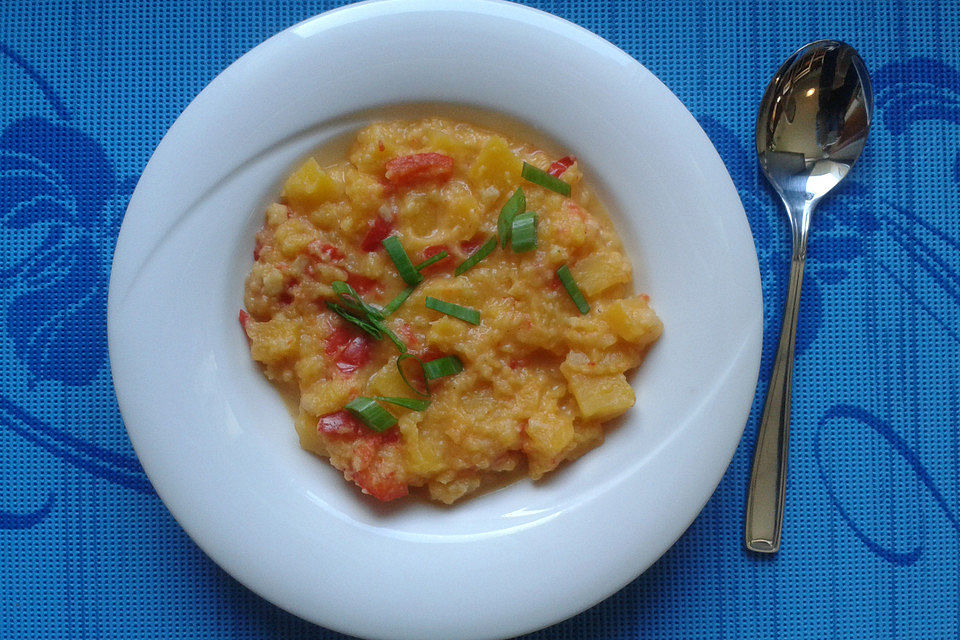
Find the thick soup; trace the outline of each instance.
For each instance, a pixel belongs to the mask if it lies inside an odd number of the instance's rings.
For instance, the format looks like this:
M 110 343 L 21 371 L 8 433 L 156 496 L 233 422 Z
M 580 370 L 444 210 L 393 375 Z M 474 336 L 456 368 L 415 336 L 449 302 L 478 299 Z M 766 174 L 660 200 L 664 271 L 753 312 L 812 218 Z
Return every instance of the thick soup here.
M 359 133 L 345 160 L 323 167 L 311 157 L 288 177 L 279 200 L 267 208 L 265 224 L 259 232 L 240 317 L 253 356 L 269 379 L 300 397 L 296 426 L 302 447 L 326 458 L 364 491 L 385 502 L 408 494 L 411 487 L 425 487 L 431 498 L 450 504 L 500 474 L 523 468 L 534 480 L 603 441 L 603 423 L 633 407 L 635 395 L 624 374 L 639 365 L 663 328 L 644 295 L 631 295 L 631 268 L 616 232 L 583 178 L 575 157 L 555 158 L 531 146 L 467 124 L 438 119 L 375 123 Z

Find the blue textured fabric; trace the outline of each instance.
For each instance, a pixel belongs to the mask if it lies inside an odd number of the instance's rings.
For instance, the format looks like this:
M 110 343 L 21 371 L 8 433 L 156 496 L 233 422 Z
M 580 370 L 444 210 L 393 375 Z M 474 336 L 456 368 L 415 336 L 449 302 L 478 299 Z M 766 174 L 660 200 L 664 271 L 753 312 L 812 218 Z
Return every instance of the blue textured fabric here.
M 955 638 L 960 636 L 960 342 L 960 4 L 952 2 L 741 2 L 730 0 L 615 2 L 532 2 L 584 26 L 624 48 L 661 78 L 693 112 L 713 140 L 739 188 L 758 247 L 765 297 L 766 335 L 760 388 L 743 441 L 718 491 L 683 538 L 651 569 L 607 602 L 530 638 Z M 342 637 L 286 614 L 240 586 L 204 556 L 172 519 L 149 485 L 127 440 L 112 391 L 105 340 L 105 299 L 112 248 L 128 195 L 155 145 L 189 100 L 229 62 L 280 29 L 334 6 L 336 2 L 113 2 L 0 4 L 0 453 L 0 639 L 95 638 L 329 639 Z M 751 142 L 756 105 L 773 70 L 799 45 L 826 36 L 856 44 L 875 78 L 876 122 L 865 154 L 851 178 L 819 209 L 812 238 L 800 320 L 784 550 L 774 558 L 753 557 L 742 550 L 742 514 L 756 428 L 778 329 L 789 254 L 786 219 L 758 173 Z

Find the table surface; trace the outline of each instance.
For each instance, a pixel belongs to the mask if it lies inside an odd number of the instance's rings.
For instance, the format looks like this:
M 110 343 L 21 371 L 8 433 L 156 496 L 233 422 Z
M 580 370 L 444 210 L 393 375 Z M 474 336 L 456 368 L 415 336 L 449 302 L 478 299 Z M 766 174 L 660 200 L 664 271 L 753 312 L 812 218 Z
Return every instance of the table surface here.
M 639 59 L 679 96 L 713 140 L 740 192 L 755 239 L 763 278 L 766 335 L 758 394 L 739 449 L 714 496 L 689 530 L 661 560 L 618 594 L 584 613 L 529 638 L 941 638 L 960 636 L 960 373 L 960 5 L 949 2 L 688 2 L 530 2 L 593 30 Z M 155 145 L 191 98 L 235 58 L 276 32 L 339 2 L 109 2 L 14 3 L 0 4 L 0 430 L 0 638 L 131 638 L 330 639 L 343 637 L 300 620 L 257 597 L 215 566 L 180 529 L 150 487 L 126 437 L 112 389 L 105 336 L 105 305 L 112 250 L 128 197 Z M 755 557 L 741 548 L 743 506 L 758 418 L 775 347 L 789 256 L 786 220 L 758 171 L 751 144 L 756 108 L 766 83 L 780 63 L 801 44 L 824 37 L 846 40 L 859 49 L 875 80 L 876 111 L 871 141 L 850 179 L 822 204 L 815 218 L 799 322 L 784 549 L 775 557 Z

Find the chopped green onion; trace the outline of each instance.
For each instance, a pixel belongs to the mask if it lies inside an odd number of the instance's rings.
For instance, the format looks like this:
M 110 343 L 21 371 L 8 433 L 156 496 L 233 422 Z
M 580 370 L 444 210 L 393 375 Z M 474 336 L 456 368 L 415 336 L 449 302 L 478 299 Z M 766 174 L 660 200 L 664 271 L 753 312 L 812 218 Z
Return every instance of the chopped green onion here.
M 372 318 L 382 318 L 384 314 L 381 310 L 365 302 L 355 290 L 347 282 L 341 281 L 334 281 L 330 285 L 348 310 L 358 315 L 365 314 Z
M 454 355 L 442 357 L 422 364 L 426 379 L 431 380 L 456 374 L 463 370 L 462 362 Z
M 480 311 L 444 301 L 428 296 L 425 300 L 425 306 L 430 309 L 438 311 L 445 314 L 475 325 L 480 325 Z
M 386 397 L 376 396 L 375 399 L 381 402 L 384 402 L 392 404 L 416 411 L 425 411 L 430 405 L 430 400 L 425 400 L 397 397 Z
M 363 330 L 377 340 L 381 340 L 383 336 L 383 327 L 376 324 L 370 321 L 362 319 L 354 315 L 341 305 L 332 302 L 326 301 L 326 306 L 348 322 Z
M 426 375 L 426 371 L 424 367 L 424 363 L 417 357 L 408 353 L 406 353 L 398 357 L 397 362 L 397 367 L 403 381 L 418 395 L 425 398 L 430 396 L 429 380 Z M 409 359 L 413 359 L 418 363 L 424 376 L 424 386 L 425 390 L 423 393 L 411 383 L 407 377 L 403 369 L 402 363 Z
M 521 176 L 528 181 L 558 193 L 568 198 L 571 194 L 571 188 L 570 184 L 534 166 L 524 162 L 522 169 Z
M 415 268 L 418 272 L 444 259 L 448 256 L 447 251 L 442 250 L 435 255 L 416 265 Z
M 401 277 L 407 285 L 415 285 L 422 281 L 423 277 L 415 268 L 397 236 L 390 236 L 382 241 L 382 245 L 385 249 L 398 271 Z
M 462 263 L 455 269 L 455 275 L 461 275 L 470 269 L 488 256 L 497 247 L 497 236 L 492 236 L 479 247 Z
M 377 432 L 381 432 L 385 431 L 397 423 L 397 419 L 371 398 L 360 396 L 348 403 L 344 408 L 358 418 L 368 427 Z
M 414 286 L 408 286 L 384 307 L 383 312 L 384 317 L 388 316 L 395 312 L 411 294 L 415 288 Z
M 392 330 L 381 321 L 375 321 L 376 325 L 394 344 L 401 353 L 406 353 L 407 349 L 405 343 L 400 340 Z
M 537 231 L 536 224 L 537 220 L 535 212 L 526 212 L 515 217 L 512 224 L 512 247 L 514 252 L 519 253 L 534 250 L 537 246 Z
M 500 239 L 501 246 L 506 247 L 509 243 L 513 219 L 518 215 L 524 213 L 526 209 L 526 200 L 522 188 L 518 188 L 514 193 L 507 201 L 502 208 L 498 220 L 498 232 Z
M 567 265 L 563 265 L 558 269 L 556 273 L 567 292 L 577 307 L 581 314 L 586 314 L 590 311 L 590 307 L 580 289 L 576 283 Z

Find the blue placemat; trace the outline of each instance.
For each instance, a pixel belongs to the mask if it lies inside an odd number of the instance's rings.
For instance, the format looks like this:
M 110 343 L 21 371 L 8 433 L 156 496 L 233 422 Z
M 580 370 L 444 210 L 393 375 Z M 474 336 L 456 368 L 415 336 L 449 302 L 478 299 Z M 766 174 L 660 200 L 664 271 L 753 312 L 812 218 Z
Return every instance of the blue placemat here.
M 789 252 L 786 220 L 757 172 L 751 137 L 757 103 L 772 72 L 798 45 L 823 37 L 843 38 L 859 48 L 875 80 L 876 120 L 867 149 L 852 177 L 817 211 L 800 319 L 784 549 L 774 559 L 751 556 L 741 549 L 743 507 L 761 395 L 731 467 L 705 510 L 681 540 L 649 571 L 609 601 L 531 638 L 954 638 L 960 636 L 960 308 L 960 4 L 949 2 L 604 2 L 531 2 L 601 34 L 639 59 L 677 93 L 713 139 L 738 186 L 756 239 L 763 276 L 767 336 L 761 375 L 763 392 L 775 344 Z M 0 451 L 0 639 L 99 638 L 327 639 L 342 637 L 287 615 L 239 585 L 207 559 L 177 526 L 147 483 L 126 437 L 112 391 L 105 340 L 105 294 L 113 245 L 128 196 L 156 143 L 191 98 L 226 65 L 270 35 L 338 2 L 113 2 L 0 4 Z

